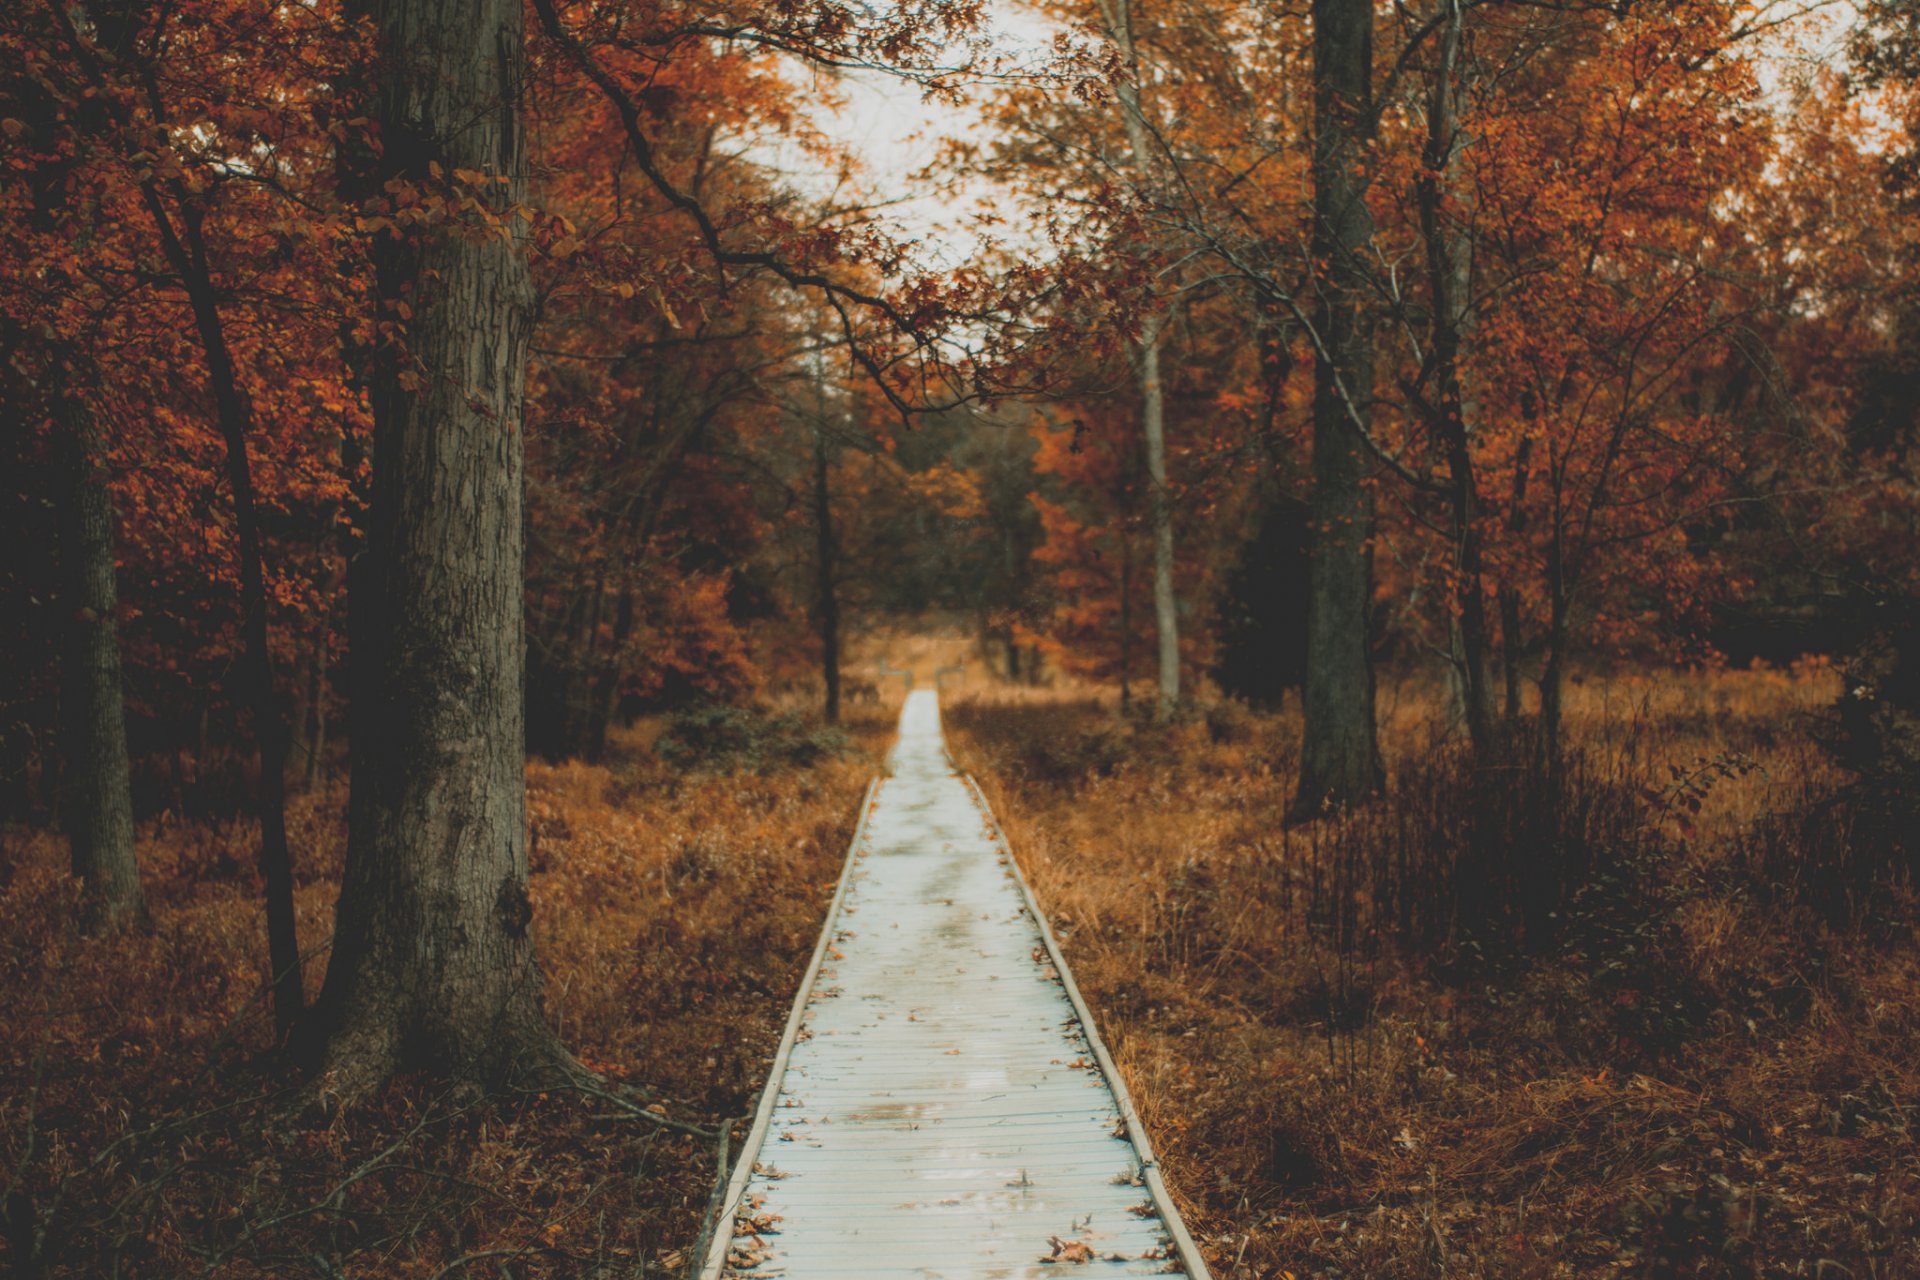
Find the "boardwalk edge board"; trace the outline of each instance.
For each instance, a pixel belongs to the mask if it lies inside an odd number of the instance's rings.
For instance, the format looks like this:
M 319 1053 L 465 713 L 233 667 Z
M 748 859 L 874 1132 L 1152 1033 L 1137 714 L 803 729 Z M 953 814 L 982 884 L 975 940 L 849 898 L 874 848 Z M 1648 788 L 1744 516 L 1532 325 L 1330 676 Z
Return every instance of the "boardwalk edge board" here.
M 705 1258 L 698 1274 L 701 1280 L 720 1280 L 734 1240 L 734 1221 L 764 1144 L 790 1058 L 831 939 L 857 862 L 855 855 L 864 836 L 882 778 L 871 779 L 861 799 L 859 813 L 835 891 L 829 902 L 818 941 L 797 992 L 754 1116 L 754 1120 L 732 1169 L 724 1201 L 715 1215 Z
M 1055 936 L 1049 918 L 1037 901 L 1002 825 L 980 785 L 970 773 L 960 775 L 992 827 L 994 841 L 1007 855 L 1013 878 L 1087 1040 L 1096 1063 L 1105 1078 L 1140 1161 L 1143 1178 L 1154 1205 L 1190 1280 L 1212 1280 L 1210 1271 L 1166 1185 L 1147 1134 L 1126 1085 L 1108 1049 Z

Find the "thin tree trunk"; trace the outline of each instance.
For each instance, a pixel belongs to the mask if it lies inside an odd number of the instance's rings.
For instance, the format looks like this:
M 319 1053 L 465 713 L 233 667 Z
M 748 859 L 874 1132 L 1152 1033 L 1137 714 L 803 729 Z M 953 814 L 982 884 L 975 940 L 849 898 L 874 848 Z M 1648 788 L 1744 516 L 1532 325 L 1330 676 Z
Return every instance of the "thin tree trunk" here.
M 1522 634 L 1521 597 L 1518 588 L 1508 583 L 1499 589 L 1505 686 L 1505 716 L 1511 722 L 1517 722 L 1522 715 L 1523 701 L 1521 678 Z M 1526 528 L 1525 503 L 1529 478 L 1533 439 L 1530 435 L 1522 441 L 1515 460 L 1515 471 L 1511 494 L 1511 504 L 1506 525 L 1509 536 L 1516 541 Z
M 1172 717 L 1180 697 L 1180 664 L 1172 512 L 1167 479 L 1163 389 L 1160 374 L 1160 351 L 1165 323 L 1156 316 L 1143 328 L 1140 370 L 1143 427 L 1150 494 L 1149 517 L 1153 540 L 1154 569 L 1153 580 L 1157 657 L 1158 697 L 1155 717 L 1164 722 Z
M 259 773 L 255 805 L 261 828 L 259 864 L 265 886 L 270 974 L 276 1023 L 283 1037 L 302 1013 L 303 1000 L 284 809 L 289 732 L 274 683 L 268 631 L 262 550 L 247 447 L 253 424 L 251 403 L 240 386 L 226 337 L 202 228 L 202 212 L 181 180 L 167 185 L 178 203 L 178 226 L 163 197 L 161 183 L 152 177 L 141 185 L 140 196 L 154 223 L 163 254 L 186 295 L 203 351 L 235 505 L 242 612 L 241 704 L 251 707 Z M 137 5 L 121 0 L 97 5 L 89 14 L 99 43 L 121 61 L 130 57 Z M 73 32 L 74 42 L 96 83 L 105 88 L 105 70 L 90 51 L 90 45 Z M 68 21 L 85 9 L 76 5 Z
M 1522 625 L 1519 592 L 1511 587 L 1504 586 L 1499 589 L 1499 604 L 1501 616 L 1502 655 L 1504 686 L 1503 717 L 1509 722 L 1517 722 L 1521 716 L 1523 705 L 1523 690 L 1520 665 L 1520 634 Z
M 1486 751 L 1494 719 L 1477 484 L 1473 463 L 1462 363 L 1468 323 L 1469 260 L 1463 239 L 1449 223 L 1446 199 L 1455 181 L 1460 143 L 1456 118 L 1454 81 L 1462 33 L 1458 11 L 1442 31 L 1428 102 L 1428 134 L 1425 163 L 1416 184 L 1416 198 L 1426 251 L 1431 298 L 1430 357 L 1436 388 L 1432 410 L 1449 470 L 1448 492 L 1454 549 L 1454 602 L 1457 668 L 1470 743 L 1476 755 Z
M 1154 553 L 1154 600 L 1157 652 L 1157 688 L 1156 717 L 1164 722 L 1172 717 L 1180 697 L 1180 673 L 1177 594 L 1175 587 L 1174 534 L 1166 462 L 1164 392 L 1161 374 L 1161 347 L 1167 320 L 1155 307 L 1142 325 L 1137 370 L 1141 395 L 1141 417 L 1150 490 L 1149 521 Z M 1118 84 L 1116 95 L 1136 179 L 1144 189 L 1153 186 L 1154 159 L 1153 140 L 1149 135 L 1140 92 L 1141 70 L 1133 32 L 1130 0 L 1112 0 L 1103 6 L 1103 17 L 1129 72 Z
M 582 755 L 588 752 L 597 683 L 595 677 L 598 668 L 605 600 L 605 575 L 603 567 L 594 573 L 585 610 L 585 624 L 582 643 L 566 674 L 566 689 L 562 731 L 565 750 L 571 755 Z
M 1548 548 L 1549 625 L 1540 684 L 1541 699 L 1539 747 L 1544 768 L 1551 774 L 1557 772 L 1561 756 L 1565 662 L 1570 626 L 1570 602 L 1566 581 L 1564 534 L 1557 526 Z
M 1123 715 L 1132 709 L 1132 663 L 1133 629 L 1132 606 L 1133 570 L 1132 537 L 1125 518 L 1120 523 L 1119 621 L 1119 662 L 1120 704 Z
M 304 992 L 285 813 L 290 730 L 275 680 L 269 637 L 263 549 L 248 448 L 253 425 L 251 402 L 240 384 L 222 320 L 197 209 L 183 196 L 178 229 L 152 184 L 142 191 L 165 253 L 186 292 L 205 357 L 235 510 L 242 614 L 242 703 L 251 709 L 257 761 L 256 812 L 261 828 L 259 867 L 264 884 L 273 1006 L 277 1030 L 284 1039 L 304 1011 Z
M 73 873 L 84 882 L 81 926 L 92 931 L 144 916 L 146 908 L 137 862 L 116 617 L 117 605 L 112 502 L 102 430 L 88 406 L 64 395 L 55 404 L 56 458 L 61 483 L 59 547 L 62 605 L 67 627 L 61 670 L 65 811 Z
M 478 1081 L 545 1078 L 571 1067 L 543 1017 L 541 979 L 533 949 L 525 835 L 522 414 L 532 298 L 521 220 L 507 217 L 511 237 L 454 227 L 380 238 L 375 244 L 377 303 L 386 315 L 403 302 L 412 310 L 403 351 L 389 353 L 370 368 L 374 470 L 365 559 L 355 585 L 354 721 L 348 853 L 321 1013 L 320 1088 L 351 1098 L 400 1068 Z M 477 171 L 505 181 L 485 186 L 500 213 L 525 200 L 524 51 L 520 0 L 373 0 L 381 177 L 429 185 L 435 172 Z
M 816 538 L 816 580 L 815 623 L 821 647 L 822 672 L 825 689 L 825 717 L 828 723 L 838 723 L 840 716 L 841 690 L 841 661 L 840 612 L 837 594 L 837 554 L 832 515 L 829 462 L 824 428 L 817 425 L 814 443 L 813 474 L 813 512 Z
M 601 665 L 587 737 L 588 759 L 597 761 L 603 758 L 610 727 L 618 709 L 625 666 L 626 649 L 635 617 L 635 596 L 631 582 L 623 581 L 617 601 L 611 641 Z
M 1373 337 L 1361 304 L 1367 280 L 1363 257 L 1373 229 L 1365 198 L 1372 126 L 1372 0 L 1313 0 L 1315 133 L 1312 163 L 1314 216 L 1313 250 L 1320 298 L 1316 323 L 1325 355 L 1315 363 L 1307 669 L 1303 693 L 1305 715 L 1300 780 L 1293 811 L 1302 817 L 1358 802 L 1376 791 L 1381 781 L 1369 643 L 1371 507 L 1362 433 L 1369 426 L 1374 374 Z
M 328 728 L 328 651 L 327 638 L 323 633 L 317 645 L 311 673 L 312 684 L 308 702 L 308 709 L 305 786 L 308 791 L 316 790 L 325 780 L 325 756 Z

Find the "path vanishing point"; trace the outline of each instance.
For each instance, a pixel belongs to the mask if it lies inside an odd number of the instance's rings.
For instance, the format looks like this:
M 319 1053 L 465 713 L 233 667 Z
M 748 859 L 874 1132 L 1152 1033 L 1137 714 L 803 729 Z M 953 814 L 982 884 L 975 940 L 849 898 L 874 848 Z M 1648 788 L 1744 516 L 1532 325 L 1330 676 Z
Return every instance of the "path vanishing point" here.
M 977 787 L 957 772 L 944 749 L 936 693 L 916 690 L 906 700 L 888 775 L 870 788 L 842 877 L 726 1197 L 703 1267 L 702 1278 L 965 1280 L 1182 1275 L 1208 1280 L 1207 1271 L 1166 1192 L 1145 1134 L 1052 937 Z

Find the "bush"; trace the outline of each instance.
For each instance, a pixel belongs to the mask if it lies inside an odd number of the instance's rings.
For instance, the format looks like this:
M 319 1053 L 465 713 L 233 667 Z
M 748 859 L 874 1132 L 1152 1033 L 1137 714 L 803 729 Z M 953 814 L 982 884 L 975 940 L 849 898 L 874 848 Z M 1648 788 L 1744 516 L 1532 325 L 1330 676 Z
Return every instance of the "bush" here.
M 673 713 L 653 747 L 662 760 L 683 771 L 704 770 L 720 772 L 743 770 L 766 772 L 783 768 L 806 767 L 848 751 L 848 737 L 839 727 L 814 724 L 794 712 L 774 713 L 755 707 L 711 703 L 698 705 Z
M 1008 758 L 1000 763 L 1021 780 L 1051 786 L 1076 787 L 1095 777 L 1107 777 L 1137 754 L 1128 727 L 1094 699 L 1076 701 L 994 704 L 970 700 L 959 702 L 942 712 L 948 727 L 961 733 L 986 731 L 1008 748 Z
M 1670 852 L 1651 825 L 1643 802 L 1627 779 L 1603 776 L 1578 753 L 1553 770 L 1542 770 L 1531 735 L 1517 732 L 1496 743 L 1477 761 L 1462 747 L 1441 748 L 1422 755 L 1396 779 L 1388 800 L 1333 822 L 1308 845 L 1315 866 L 1315 915 L 1344 934 L 1393 937 L 1406 950 L 1450 962 L 1542 953 L 1572 941 L 1577 928 L 1602 916 L 1644 916 L 1659 868 Z

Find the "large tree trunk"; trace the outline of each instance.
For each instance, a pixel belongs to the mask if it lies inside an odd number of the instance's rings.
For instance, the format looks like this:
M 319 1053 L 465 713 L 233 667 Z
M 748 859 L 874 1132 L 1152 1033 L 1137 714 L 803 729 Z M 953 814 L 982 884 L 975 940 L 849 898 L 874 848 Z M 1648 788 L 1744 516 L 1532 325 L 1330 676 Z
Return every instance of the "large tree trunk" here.
M 1372 118 L 1372 0 L 1314 0 L 1315 135 L 1312 162 L 1314 217 L 1313 247 L 1319 302 L 1316 324 L 1321 348 L 1315 369 L 1307 659 L 1301 775 L 1294 811 L 1303 816 L 1360 801 L 1378 789 L 1382 776 L 1376 737 L 1374 689 L 1369 648 L 1371 502 L 1367 490 L 1363 432 L 1369 427 L 1374 375 L 1373 337 L 1363 309 L 1366 270 L 1363 258 L 1373 230 L 1365 199 Z
M 400 1068 L 486 1082 L 548 1077 L 570 1062 L 545 1022 L 531 932 L 524 820 L 522 414 L 532 297 L 519 219 L 506 218 L 514 237 L 457 227 L 380 238 L 374 254 L 381 314 L 412 310 L 403 352 L 388 353 L 370 368 L 374 472 L 364 559 L 356 577 L 352 783 L 348 853 L 320 1018 L 322 1089 L 350 1098 Z M 463 169 L 506 179 L 485 187 L 500 212 L 525 200 L 526 160 L 521 100 L 525 70 L 520 0 L 374 0 L 369 6 L 379 37 L 376 106 L 383 176 L 423 184 Z
M 60 481 L 60 530 L 61 606 L 67 625 L 61 673 L 62 749 L 66 759 L 64 806 L 73 873 L 83 881 L 82 927 L 92 931 L 145 915 L 145 903 L 137 864 L 116 619 L 117 606 L 112 504 L 102 432 L 89 407 L 63 395 L 56 405 L 55 444 Z
M 1446 206 L 1456 180 L 1460 142 L 1457 125 L 1455 76 L 1462 35 L 1458 13 L 1443 30 L 1429 91 L 1426 160 L 1416 184 L 1416 199 L 1426 252 L 1431 300 L 1429 360 L 1435 385 L 1430 408 L 1448 466 L 1448 493 L 1454 550 L 1455 659 L 1470 742 L 1476 754 L 1483 752 L 1491 739 L 1494 716 L 1488 622 L 1484 593 L 1478 486 L 1473 464 L 1463 361 L 1470 317 L 1467 303 L 1470 274 L 1469 251 Z
M 828 723 L 839 723 L 841 697 L 841 655 L 840 612 L 837 594 L 837 551 L 833 527 L 828 453 L 824 428 L 816 425 L 813 465 L 813 512 L 816 542 L 816 592 L 814 619 L 821 648 L 822 673 L 825 691 L 824 713 Z

